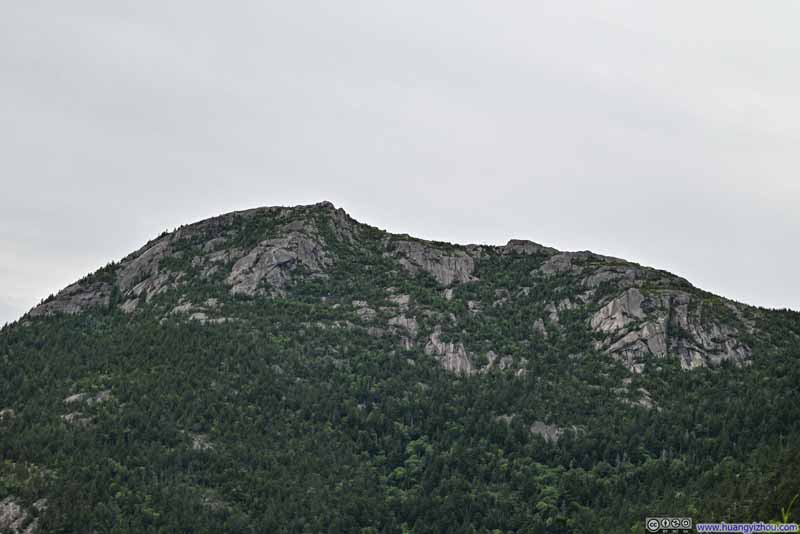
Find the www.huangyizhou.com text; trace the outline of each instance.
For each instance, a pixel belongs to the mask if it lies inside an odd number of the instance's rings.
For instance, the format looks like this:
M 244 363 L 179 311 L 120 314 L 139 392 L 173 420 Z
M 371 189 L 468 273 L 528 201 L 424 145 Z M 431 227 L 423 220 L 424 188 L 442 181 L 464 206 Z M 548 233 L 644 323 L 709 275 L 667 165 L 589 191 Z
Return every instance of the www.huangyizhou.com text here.
M 799 524 L 791 523 L 775 524 L 759 522 L 747 523 L 722 523 L 700 523 L 696 524 L 696 531 L 699 533 L 739 533 L 743 534 L 760 533 L 795 533 L 800 532 Z

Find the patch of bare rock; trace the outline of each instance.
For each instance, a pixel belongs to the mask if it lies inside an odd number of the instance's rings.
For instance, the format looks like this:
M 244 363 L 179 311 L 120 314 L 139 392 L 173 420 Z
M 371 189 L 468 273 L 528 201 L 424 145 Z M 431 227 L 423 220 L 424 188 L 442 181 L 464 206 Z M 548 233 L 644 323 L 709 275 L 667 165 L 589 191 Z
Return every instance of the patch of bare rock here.
M 38 532 L 38 518 L 31 518 L 31 514 L 14 496 L 9 496 L 0 501 L 0 531 L 16 534 L 34 534 Z M 41 499 L 32 504 L 36 512 L 41 512 L 45 510 L 47 506 L 47 499 Z
M 424 350 L 427 355 L 433 355 L 437 357 L 443 367 L 447 370 L 456 374 L 465 375 L 471 375 L 474 371 L 474 367 L 467 353 L 463 343 L 445 342 L 441 340 L 441 329 L 437 327 L 435 331 L 431 334 Z
M 582 431 L 579 427 L 573 426 L 566 429 L 554 424 L 549 424 L 543 421 L 537 420 L 532 423 L 528 428 L 529 434 L 541 436 L 546 443 L 553 444 L 557 443 L 567 430 L 572 432 L 577 435 Z M 513 420 L 518 415 L 515 414 L 511 415 L 500 415 L 495 418 L 496 420 L 507 424 L 511 424 Z
M 104 390 L 94 394 L 85 392 L 77 393 L 69 396 L 64 399 L 64 404 L 72 410 L 71 412 L 59 417 L 67 424 L 82 428 L 86 428 L 90 426 L 92 422 L 92 418 L 76 408 L 85 407 L 89 407 L 110 401 L 113 397 L 110 390 Z
M 239 320 L 240 319 L 229 317 L 210 317 L 210 314 L 219 314 L 220 305 L 218 299 L 214 298 L 210 298 L 205 300 L 202 305 L 196 305 L 184 298 L 181 298 L 178 304 L 168 314 L 172 316 L 183 317 L 193 321 L 197 321 L 203 324 L 220 324 Z M 162 321 L 166 321 L 166 316 Z
M 327 253 L 322 241 L 305 233 L 292 232 L 287 236 L 263 241 L 236 262 L 226 280 L 232 294 L 256 295 L 266 293 L 265 285 L 280 294 L 289 280 L 292 271 L 302 266 L 309 274 L 320 274 L 334 261 Z
M 664 357 L 671 353 L 680 358 L 681 368 L 688 369 L 718 364 L 727 359 L 739 365 L 750 359 L 752 350 L 738 339 L 740 332 L 736 326 L 720 323 L 710 315 L 703 313 L 704 303 L 696 301 L 697 297 L 681 290 L 661 290 L 645 296 L 639 288 L 630 288 L 608 302 L 589 319 L 592 330 L 606 336 L 603 340 L 596 343 L 596 347 L 620 359 L 632 372 L 641 372 L 644 366 L 638 361 L 645 355 Z
M 394 242 L 394 250 L 390 255 L 396 257 L 403 268 L 412 274 L 422 271 L 429 273 L 443 286 L 448 286 L 456 282 L 467 282 L 477 280 L 473 275 L 475 267 L 474 259 L 465 251 L 455 248 L 451 250 L 444 250 L 429 242 L 404 240 Z

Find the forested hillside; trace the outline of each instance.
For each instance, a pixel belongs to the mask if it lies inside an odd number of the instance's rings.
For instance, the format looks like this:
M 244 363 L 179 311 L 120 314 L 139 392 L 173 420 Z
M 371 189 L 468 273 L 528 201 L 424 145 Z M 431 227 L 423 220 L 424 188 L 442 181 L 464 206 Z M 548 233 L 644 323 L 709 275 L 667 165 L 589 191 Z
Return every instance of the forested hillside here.
M 93 533 L 202 532 L 259 533 L 618 533 L 643 532 L 645 515 L 688 515 L 697 520 L 775 520 L 800 489 L 800 313 L 752 308 L 711 294 L 667 272 L 588 252 L 562 252 L 527 241 L 512 240 L 506 246 L 456 245 L 391 234 L 355 221 L 327 202 L 311 206 L 263 208 L 216 217 L 163 234 L 119 262 L 110 264 L 49 298 L 0 334 L 0 525 L 11 532 Z

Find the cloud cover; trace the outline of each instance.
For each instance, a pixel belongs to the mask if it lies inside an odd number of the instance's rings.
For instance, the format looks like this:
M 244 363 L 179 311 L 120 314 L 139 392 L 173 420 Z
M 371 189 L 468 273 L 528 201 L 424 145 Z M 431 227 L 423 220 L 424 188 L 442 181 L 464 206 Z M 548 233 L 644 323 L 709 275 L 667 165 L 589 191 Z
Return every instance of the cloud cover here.
M 118 259 L 165 229 L 224 212 L 262 205 L 291 205 L 331 200 L 356 218 L 393 231 L 454 242 L 504 243 L 509 238 L 526 238 L 562 249 L 590 249 L 670 270 L 713 292 L 752 304 L 800 309 L 800 285 L 795 282 L 800 229 L 798 163 L 800 134 L 798 5 L 791 2 L 520 2 L 248 2 L 141 1 L 131 5 L 94 1 L 30 1 L 0 5 L 0 181 L 0 323 L 17 317 L 42 298 L 109 261 Z

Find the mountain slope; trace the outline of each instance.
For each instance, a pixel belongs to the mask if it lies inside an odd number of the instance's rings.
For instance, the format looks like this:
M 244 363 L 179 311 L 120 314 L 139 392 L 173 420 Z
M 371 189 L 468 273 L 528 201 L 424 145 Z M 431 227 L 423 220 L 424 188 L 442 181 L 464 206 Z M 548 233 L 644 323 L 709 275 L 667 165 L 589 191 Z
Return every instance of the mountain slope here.
M 667 272 L 588 252 L 562 252 L 527 241 L 513 240 L 501 247 L 430 242 L 388 233 L 360 223 L 327 202 L 311 206 L 261 208 L 208 219 L 160 236 L 138 251 L 66 288 L 0 333 L 3 379 L 0 391 L 3 503 L 18 532 L 30 524 L 43 531 L 374 532 L 630 532 L 648 514 L 724 514 L 732 501 L 743 501 L 736 513 L 764 519 L 797 492 L 798 351 L 799 315 L 753 308 L 714 296 Z M 757 500 L 740 496 L 758 490 Z
M 374 318 L 361 293 L 341 287 L 353 274 L 372 274 L 386 291 L 415 275 L 432 278 L 442 289 L 442 298 L 447 301 L 463 296 L 474 315 L 491 316 L 484 309 L 524 301 L 532 334 L 547 338 L 548 328 L 558 329 L 562 312 L 578 315 L 592 314 L 586 325 L 596 340 L 594 346 L 624 361 L 632 369 L 642 369 L 636 362 L 646 355 L 677 357 L 685 369 L 730 360 L 739 364 L 748 362 L 753 352 L 745 340 L 754 333 L 752 309 L 698 291 L 684 280 L 670 274 L 590 252 L 561 252 L 526 241 L 512 240 L 504 247 L 450 245 L 385 234 L 356 222 L 327 202 L 309 207 L 256 209 L 202 221 L 158 238 L 124 260 L 68 288 L 32 311 L 31 316 L 78 312 L 88 308 L 114 305 L 128 313 L 168 291 L 183 298 L 176 302 L 160 298 L 163 311 L 175 303 L 170 313 L 188 313 L 190 318 L 209 321 L 207 309 L 189 299 L 186 292 L 199 285 L 217 285 L 222 299 L 232 296 L 305 296 L 316 281 L 332 280 L 315 289 L 322 299 L 337 299 L 337 304 L 363 308 L 358 317 Z M 378 323 L 397 326 L 416 319 L 398 315 Z M 458 362 L 465 371 L 473 371 L 472 357 Z M 435 343 L 434 352 L 450 354 Z M 434 304 L 427 311 L 448 307 Z M 215 321 L 225 320 L 217 311 Z

